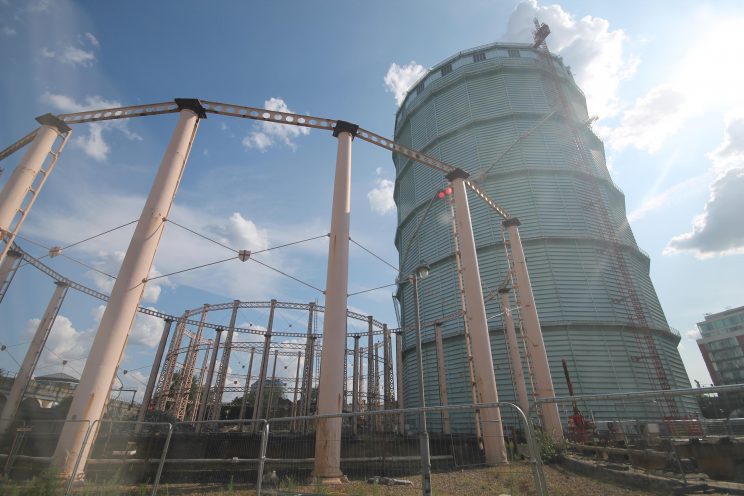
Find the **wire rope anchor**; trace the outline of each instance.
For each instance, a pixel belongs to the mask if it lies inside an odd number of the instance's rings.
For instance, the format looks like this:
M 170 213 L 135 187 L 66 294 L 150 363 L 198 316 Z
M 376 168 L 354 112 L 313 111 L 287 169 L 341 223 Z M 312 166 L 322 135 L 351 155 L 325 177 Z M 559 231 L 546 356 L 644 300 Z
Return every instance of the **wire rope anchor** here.
M 250 260 L 249 259 L 251 255 L 251 251 L 249 250 L 240 250 L 238 253 L 238 257 L 241 262 L 246 262 L 244 261 Z

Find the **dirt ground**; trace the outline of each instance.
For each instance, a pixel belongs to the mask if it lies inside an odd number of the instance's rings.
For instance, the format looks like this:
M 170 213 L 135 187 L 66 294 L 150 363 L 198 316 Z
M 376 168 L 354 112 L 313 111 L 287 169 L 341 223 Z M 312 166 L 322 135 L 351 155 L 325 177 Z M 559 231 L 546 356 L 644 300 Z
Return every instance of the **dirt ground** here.
M 512 464 L 505 467 L 485 468 L 432 474 L 432 491 L 434 495 L 481 496 L 495 495 L 524 496 L 536 495 L 531 468 L 526 464 Z M 325 486 L 313 484 L 300 484 L 290 479 L 279 480 L 277 484 L 265 483 L 263 494 L 289 496 L 301 495 L 388 496 L 417 496 L 421 494 L 421 479 L 417 476 L 406 478 L 413 483 L 409 486 L 394 486 L 374 485 L 361 481 L 354 481 L 338 486 Z M 569 472 L 559 467 L 545 466 L 545 474 L 551 496 L 599 495 L 604 496 L 657 496 L 670 493 L 625 488 L 617 485 Z M 248 496 L 256 494 L 254 490 L 241 485 L 214 484 L 197 486 L 190 484 L 167 484 L 160 487 L 158 494 L 170 496 L 180 495 L 199 496 Z M 133 495 L 149 494 L 144 487 L 128 488 L 107 486 L 98 488 L 88 487 L 78 489 L 73 493 L 81 496 L 116 495 Z

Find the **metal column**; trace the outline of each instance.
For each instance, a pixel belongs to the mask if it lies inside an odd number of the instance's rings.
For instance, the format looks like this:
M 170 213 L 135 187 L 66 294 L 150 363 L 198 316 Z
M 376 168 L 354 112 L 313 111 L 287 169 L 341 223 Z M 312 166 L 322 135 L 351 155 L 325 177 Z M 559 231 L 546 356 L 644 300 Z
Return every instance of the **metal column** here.
M 27 351 L 19 370 L 14 380 L 6 402 L 0 414 L 0 434 L 4 434 L 12 423 L 22 399 L 45 345 L 68 289 L 67 283 L 61 282 L 55 282 L 56 287 Z
M 230 357 L 232 349 L 232 343 L 236 320 L 240 302 L 239 300 L 234 300 L 227 336 L 223 347 L 223 351 L 217 378 L 217 382 L 215 392 L 210 418 L 212 420 L 219 420 L 220 415 L 222 398 L 227 377 Z
M 512 218 L 501 222 L 507 231 L 513 260 L 514 289 L 522 318 L 524 335 L 527 342 L 528 355 L 531 361 L 535 392 L 537 398 L 545 398 L 555 396 L 549 364 L 527 268 L 526 261 L 518 229 L 520 223 L 518 219 Z M 557 404 L 553 403 L 541 404 L 541 415 L 545 431 L 557 442 L 563 442 L 563 432 Z
M 359 411 L 359 342 L 360 336 L 354 336 L 353 361 L 352 384 L 352 407 L 351 411 L 355 413 Z M 358 416 L 352 416 L 352 430 L 355 437 L 358 433 Z
M 514 323 L 511 312 L 508 288 L 501 288 L 498 290 L 502 312 L 502 316 L 511 365 L 514 385 L 516 392 L 518 406 L 525 412 L 529 412 L 529 399 L 525 381 L 521 358 L 520 348 L 517 338 Z
M 209 397 L 217 356 L 219 351 L 222 331 L 222 328 L 217 328 L 209 367 L 207 374 L 206 380 L 205 380 L 197 414 L 196 421 L 200 421 L 205 420 L 206 414 L 206 410 L 209 404 Z M 197 430 L 199 427 L 197 424 Z
M 274 357 L 270 387 L 267 400 L 266 413 L 266 419 L 272 418 L 271 414 L 272 412 L 272 403 L 276 388 L 276 369 L 278 357 L 278 350 L 274 350 Z
M 448 406 L 448 399 L 445 364 L 444 358 L 443 347 L 441 323 L 437 322 L 435 324 L 435 339 L 437 362 L 439 390 L 440 406 Z M 449 411 L 445 409 L 442 412 L 443 433 L 448 434 L 452 433 L 450 424 Z
M 368 315 L 368 325 L 367 370 L 367 411 L 370 412 L 374 410 L 374 389 L 375 385 L 374 370 L 374 351 L 373 328 L 373 317 Z M 368 420 L 368 425 L 370 430 L 374 430 L 371 416 Z
M 292 418 L 298 416 L 298 392 L 300 388 L 300 365 L 302 356 L 302 352 L 298 350 L 297 357 L 297 362 L 293 396 L 291 414 Z M 291 431 L 296 431 L 296 422 L 297 421 L 293 420 L 291 426 Z
M 473 359 L 477 389 L 484 403 L 495 403 L 499 401 L 498 397 L 486 314 L 482 291 L 477 255 L 464 180 L 469 175 L 459 168 L 447 175 L 447 179 L 451 182 L 455 207 L 455 218 L 459 240 L 465 301 L 467 306 L 465 317 L 469 323 L 471 336 Z M 482 410 L 484 447 L 486 454 L 486 464 L 493 465 L 507 463 L 500 409 L 495 407 Z
M 268 368 L 273 324 L 276 306 L 276 300 L 272 298 L 267 329 L 265 336 L 261 366 L 259 373 L 258 384 L 256 393 L 256 397 L 254 400 L 253 420 L 255 421 L 261 419 L 263 402 L 264 390 Z
M 164 352 L 168 339 L 173 320 L 171 319 L 165 319 L 164 327 L 156 353 L 146 387 L 141 406 L 137 419 L 136 432 L 140 432 L 146 414 L 151 405 L 152 399 L 152 395 L 160 368 Z
M 208 364 L 213 343 L 213 339 L 207 339 L 203 355 L 202 364 L 199 375 L 199 379 L 197 391 L 195 395 L 194 400 L 189 418 L 189 421 L 198 421 L 198 414 L 201 404 L 201 400 L 205 386 L 206 386 L 205 381 L 208 368 Z
M 100 420 L 137 311 L 160 239 L 198 127 L 200 117 L 207 116 L 197 100 L 187 101 L 177 100 L 180 110 L 178 123 L 160 166 L 131 240 L 92 345 L 81 379 L 74 396 L 67 416 L 68 420 L 87 420 L 92 422 Z M 71 473 L 78 459 L 78 471 L 85 467 L 93 438 L 84 447 L 84 439 L 88 427 L 85 422 L 69 422 L 64 425 L 51 462 L 63 476 L 74 477 L 78 475 Z
M 396 370 L 397 382 L 396 386 L 397 404 L 397 409 L 405 409 L 404 393 L 403 389 L 404 385 L 403 374 L 403 356 L 402 352 L 403 344 L 403 331 L 399 331 L 396 335 Z M 400 434 L 405 434 L 405 415 L 401 413 L 399 416 L 399 422 L 398 429 Z
M 248 363 L 246 379 L 243 396 L 241 403 L 241 407 L 239 415 L 239 419 L 243 421 L 245 414 L 247 399 L 249 394 L 250 388 L 250 383 L 252 376 L 252 370 L 253 362 L 255 351 L 255 347 L 251 347 L 250 350 L 249 363 Z
M 338 138 L 338 145 L 332 211 L 325 299 L 326 305 L 323 333 L 323 341 L 319 387 L 318 415 L 341 413 L 342 405 L 343 379 L 339 372 L 343 366 L 346 345 L 349 243 L 351 179 L 351 146 L 353 138 L 358 130 L 358 126 L 342 121 L 337 121 L 333 134 Z M 339 482 L 342 475 L 340 468 L 342 422 L 340 418 L 321 418 L 317 423 L 315 458 L 313 476 L 331 482 Z

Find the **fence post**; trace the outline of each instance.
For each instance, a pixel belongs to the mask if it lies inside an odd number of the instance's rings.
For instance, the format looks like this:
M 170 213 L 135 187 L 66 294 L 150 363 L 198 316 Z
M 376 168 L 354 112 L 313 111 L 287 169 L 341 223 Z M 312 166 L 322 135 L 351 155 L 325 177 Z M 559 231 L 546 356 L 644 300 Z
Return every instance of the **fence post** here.
M 261 496 L 262 486 L 262 481 L 265 463 L 269 432 L 269 421 L 263 420 L 264 424 L 262 428 L 262 433 L 259 457 L 258 469 L 256 487 L 256 495 Z
M 100 419 L 97 419 L 92 422 L 89 420 L 84 420 L 81 422 L 87 422 L 89 426 L 84 435 L 74 466 L 70 475 L 67 482 L 65 490 L 65 496 L 70 496 L 72 488 L 81 461 L 82 455 L 86 447 L 90 435 L 94 428 L 96 424 L 100 422 Z
M 511 403 L 504 403 L 515 409 L 525 425 L 525 433 L 531 458 L 530 462 L 533 466 L 533 470 L 536 488 L 539 496 L 548 496 L 548 492 L 547 483 L 544 475 L 543 464 L 541 458 L 540 451 L 535 439 L 535 432 L 530 421 L 530 417 L 520 408 L 516 405 Z M 534 411 L 537 412 L 541 400 L 539 397 L 532 406 Z
M 173 431 L 173 424 L 168 423 L 168 431 L 166 439 L 161 457 L 155 478 L 153 482 L 153 488 L 151 496 L 156 496 L 165 461 L 169 447 L 170 442 Z

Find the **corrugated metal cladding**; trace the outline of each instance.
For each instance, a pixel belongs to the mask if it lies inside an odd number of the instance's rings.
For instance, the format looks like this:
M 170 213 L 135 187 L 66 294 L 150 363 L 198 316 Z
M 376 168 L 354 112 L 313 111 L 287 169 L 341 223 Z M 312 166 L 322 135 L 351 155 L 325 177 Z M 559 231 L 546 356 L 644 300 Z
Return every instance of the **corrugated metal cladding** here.
M 582 121 L 588 119 L 584 97 L 560 59 L 553 59 L 566 104 L 572 106 L 580 122 L 573 124 L 586 152 L 582 153 L 563 113 L 557 85 L 535 51 L 526 45 L 496 44 L 458 54 L 433 69 L 407 97 L 396 117 L 396 141 L 429 154 L 471 173 L 490 195 L 523 223 L 520 228 L 557 395 L 568 394 L 560 360 L 566 359 L 577 394 L 647 390 L 661 387 L 654 372 L 649 373 L 647 350 L 640 343 L 627 288 L 617 267 L 626 267 L 672 387 L 689 387 L 689 381 L 676 347 L 680 338 L 670 331 L 649 276 L 649 257 L 638 247 L 626 217 L 623 193 L 613 184 L 606 166 L 603 144 Z M 422 260 L 431 265 L 430 277 L 420 282 L 421 321 L 430 322 L 461 309 L 449 202 L 431 199 L 447 183 L 441 174 L 394 154 L 397 174 L 395 196 L 399 216 L 396 240 L 402 273 L 411 273 Z M 470 202 L 500 398 L 508 402 L 515 399 L 498 304 L 494 293 L 507 275 L 500 217 L 472 195 Z M 442 324 L 449 403 L 470 403 L 471 396 L 462 318 Z M 604 402 L 585 406 L 597 420 L 624 418 L 659 418 L 660 405 Z M 426 404 L 440 404 L 433 327 L 423 331 Z M 414 332 L 404 335 L 405 406 L 418 406 Z M 412 286 L 404 282 L 399 288 L 403 327 L 415 324 Z M 451 419 L 455 431 L 473 431 L 472 417 L 458 414 Z M 602 241 L 604 228 L 612 229 L 620 243 L 619 256 Z M 442 425 L 438 414 L 429 417 L 435 429 Z M 683 404 L 682 413 L 694 410 L 694 406 Z M 450 63 L 453 70 L 439 70 Z M 505 410 L 505 419 L 514 417 Z

